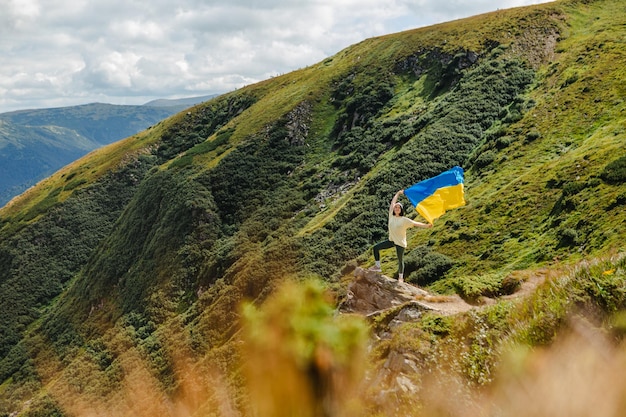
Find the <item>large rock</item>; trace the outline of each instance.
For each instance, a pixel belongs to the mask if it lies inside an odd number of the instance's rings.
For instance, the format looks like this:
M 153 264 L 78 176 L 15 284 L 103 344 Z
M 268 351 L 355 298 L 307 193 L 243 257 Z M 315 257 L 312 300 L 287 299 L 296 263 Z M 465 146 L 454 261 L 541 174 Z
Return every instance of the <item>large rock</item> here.
M 428 295 L 427 292 L 410 284 L 397 281 L 378 272 L 372 271 L 357 267 L 354 272 L 355 280 L 349 285 L 346 297 L 339 307 L 339 311 L 343 313 L 356 313 L 368 316 L 384 310 L 402 305 L 406 303 L 419 304 L 418 299 Z
M 378 272 L 356 267 L 354 271 L 354 279 L 348 286 L 346 296 L 337 309 L 342 313 L 360 314 L 374 321 L 376 317 L 380 318 L 377 325 L 373 326 L 372 341 L 378 341 L 393 338 L 393 330 L 405 324 L 419 321 L 421 316 L 428 312 L 443 315 L 454 314 L 474 308 L 457 296 L 435 296 L 411 284 L 395 280 Z M 383 387 L 375 400 L 378 404 L 388 404 L 391 399 L 397 399 L 399 395 L 415 395 L 419 390 L 413 379 L 419 374 L 419 359 L 409 352 L 391 349 L 388 353 L 385 363 L 368 377 L 368 385 Z

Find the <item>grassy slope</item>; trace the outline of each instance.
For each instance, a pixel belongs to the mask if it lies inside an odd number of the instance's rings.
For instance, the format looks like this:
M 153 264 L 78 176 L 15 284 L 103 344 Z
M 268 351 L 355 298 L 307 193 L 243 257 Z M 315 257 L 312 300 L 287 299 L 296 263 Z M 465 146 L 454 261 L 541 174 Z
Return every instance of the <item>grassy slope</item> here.
M 118 388 L 123 380 L 129 389 L 140 389 L 123 376 L 149 374 L 155 378 L 147 389 L 159 394 L 161 385 L 173 389 L 181 362 L 191 359 L 228 371 L 237 352 L 232 343 L 239 301 L 244 298 L 265 297 L 282 277 L 319 272 L 315 262 L 328 263 L 331 271 L 350 257 L 315 259 L 298 272 L 294 266 L 303 248 L 315 252 L 324 241 L 352 243 L 350 232 L 360 241 L 354 250 L 363 262 L 371 262 L 367 232 L 337 229 L 332 218 L 351 217 L 355 206 L 377 205 L 383 212 L 392 187 L 372 192 L 372 186 L 388 173 L 400 146 L 381 151 L 378 164 L 342 197 L 325 201 L 331 209 L 319 213 L 313 200 L 291 190 L 307 186 L 318 192 L 327 187 L 324 181 L 351 182 L 335 178 L 343 174 L 331 166 L 338 154 L 329 137 L 339 116 L 329 100 L 336 91 L 335 84 L 350 74 L 357 74 L 355 85 L 367 86 L 369 69 L 385 78 L 391 62 L 398 62 L 415 52 L 415 47 L 439 46 L 456 54 L 458 45 L 479 50 L 485 38 L 513 44 L 503 53 L 523 53 L 541 72 L 528 96 L 537 104 L 515 124 L 503 124 L 503 132 L 489 136 L 467 160 L 468 168 L 480 155 L 492 150 L 493 162 L 468 170 L 468 207 L 448 213 L 431 233 L 414 233 L 411 247 L 425 245 L 458 261 L 447 278 L 437 284 L 443 291 L 452 288 L 467 290 L 467 284 L 452 281 L 468 278 L 491 285 L 512 270 L 537 267 L 557 256 L 575 260 L 581 256 L 619 249 L 619 237 L 624 235 L 623 203 L 615 205 L 624 188 L 595 180 L 605 164 L 623 154 L 624 132 L 620 57 L 615 38 L 593 26 L 606 25 L 616 32 L 623 29 L 624 5 L 610 0 L 585 4 L 575 2 L 498 12 L 470 19 L 364 41 L 319 64 L 242 89 L 221 98 L 225 101 L 240 95 L 254 96 L 254 103 L 208 132 L 209 141 L 195 146 L 184 155 L 174 151 L 150 172 L 84 270 L 70 285 L 70 289 L 30 331 L 28 341 L 19 346 L 33 359 L 0 388 L 6 410 L 38 391 L 30 373 L 37 373 L 51 394 L 37 396 L 39 407 L 81 408 L 72 404 L 78 395 L 124 408 L 133 406 Z M 112 168 L 129 162 L 128 155 L 153 152 L 167 130 L 201 117 L 210 104 L 182 113 L 142 134 L 102 149 L 62 170 L 1 211 L 3 237 L 36 222 L 78 190 L 87 190 Z M 219 199 L 221 185 L 213 182 L 222 169 L 227 180 L 229 160 L 255 162 L 250 153 L 271 156 L 259 132 L 305 100 L 312 102 L 311 138 L 306 154 L 289 155 L 292 175 L 272 177 L 274 166 L 282 169 L 280 157 L 273 165 L 258 165 L 258 181 L 274 184 L 277 188 L 259 200 L 271 216 L 237 199 Z M 381 120 L 401 120 L 408 111 L 418 115 L 428 112 L 435 83 L 430 77 L 413 78 L 404 76 L 394 80 L 394 96 L 381 111 Z M 551 57 L 550 40 L 545 40 L 546 49 L 524 47 L 540 41 L 550 27 L 565 29 L 559 7 L 572 14 L 552 65 L 539 65 Z M 134 252 L 137 260 L 128 271 L 116 264 Z M 577 232 L 572 241 L 559 247 L 559 236 L 569 229 Z M 495 140 L 505 137 L 508 145 L 496 152 Z M 593 54 L 593 47 L 602 48 L 602 61 Z M 92 386 L 87 396 L 77 387 Z M 236 374 L 228 382 L 238 385 L 240 376 Z M 394 262 L 391 256 L 385 266 L 390 272 Z M 170 223 L 177 218 L 180 229 Z M 221 215 L 224 225 L 214 220 Z M 189 283 L 190 275 L 199 281 Z
M 620 21 L 626 14 L 626 10 L 621 3 L 610 9 L 599 3 L 593 3 L 589 6 L 576 5 L 568 22 L 567 32 L 558 46 L 554 60 L 543 68 L 529 96 L 537 103 L 518 123 L 507 130 L 506 135 L 513 142 L 498 152 L 494 162 L 481 170 L 470 170 L 467 183 L 468 207 L 446 216 L 444 230 L 434 232 L 436 239 L 447 242 L 440 245 L 442 251 L 463 261 L 454 275 L 460 276 L 488 271 L 491 263 L 497 266 L 495 273 L 501 276 L 515 269 L 531 268 L 561 258 L 576 260 L 584 256 L 621 250 L 626 226 L 626 211 L 614 202 L 624 191 L 622 187 L 604 183 L 597 178 L 608 163 L 624 156 L 626 139 L 623 92 L 625 78 L 623 49 L 624 27 Z M 560 237 L 565 229 L 576 230 L 575 242 L 563 243 Z M 482 150 L 494 149 L 493 144 L 485 144 Z M 577 191 L 568 192 L 568 185 Z

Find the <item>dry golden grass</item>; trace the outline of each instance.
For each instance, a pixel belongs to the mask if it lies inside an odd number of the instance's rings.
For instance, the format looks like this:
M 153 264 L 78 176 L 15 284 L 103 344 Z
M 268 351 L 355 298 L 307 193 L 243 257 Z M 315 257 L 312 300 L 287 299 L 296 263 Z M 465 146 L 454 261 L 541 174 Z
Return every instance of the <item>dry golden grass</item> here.
M 535 347 L 511 342 L 503 346 L 491 383 L 478 386 L 457 373 L 454 366 L 432 362 L 426 371 L 406 376 L 416 388 L 414 392 L 386 391 L 380 381 L 385 378 L 398 378 L 394 375 L 383 376 L 369 363 L 365 348 L 370 342 L 357 317 L 335 317 L 328 294 L 316 285 L 295 285 L 291 283 L 282 287 L 261 306 L 244 308 L 245 324 L 240 341 L 243 372 L 237 388 L 210 362 L 195 356 L 180 339 L 173 360 L 176 390 L 166 390 L 137 351 L 130 349 L 115 359 L 124 374 L 122 380 L 109 395 L 100 398 L 90 390 L 88 376 L 69 375 L 73 367 L 68 367 L 48 384 L 48 392 L 68 416 L 84 417 L 101 416 L 168 416 L 175 417 L 208 416 L 224 417 L 247 416 L 279 417 L 286 416 L 350 416 L 481 417 L 485 416 L 534 417 L 619 417 L 626 408 L 626 346 L 619 333 L 602 330 L 602 326 L 574 313 L 569 316 L 565 327 L 549 346 Z M 454 359 L 442 354 L 440 362 Z
M 530 351 L 522 347 L 512 348 L 508 353 L 507 360 L 501 365 L 499 377 L 491 392 L 484 400 L 483 408 L 493 416 L 500 410 L 504 411 L 501 415 L 517 416 L 558 417 L 596 416 L 611 417 L 623 416 L 626 408 L 626 350 L 624 345 L 617 346 L 605 335 L 596 330 L 582 319 L 572 319 L 568 332 L 549 348 Z
M 611 340 L 580 319 L 571 320 L 570 330 L 551 347 L 538 349 L 516 346 L 506 352 L 494 384 L 487 389 L 480 390 L 469 387 L 459 376 L 451 374 L 433 374 L 423 376 L 419 392 L 419 400 L 400 408 L 405 416 L 447 417 L 452 416 L 475 417 L 483 416 L 542 417 L 621 417 L 626 406 L 626 349 Z M 356 392 L 365 390 L 361 380 L 345 376 L 345 367 L 337 366 L 332 352 L 320 350 L 315 353 L 314 364 L 326 370 L 333 383 L 322 386 L 312 369 L 297 362 L 278 347 L 285 342 L 284 335 L 263 348 L 253 347 L 249 364 L 250 412 L 243 415 L 260 416 L 398 416 L 397 396 L 380 397 L 375 412 L 367 405 L 371 398 L 358 399 Z M 137 366 L 128 370 L 119 391 L 108 400 L 100 402 L 64 390 L 52 389 L 51 393 L 68 415 L 80 417 L 105 416 L 169 416 L 176 417 L 199 416 L 217 416 L 232 417 L 242 415 L 235 407 L 231 392 L 216 372 L 188 363 L 178 368 L 180 389 L 173 398 L 164 393 L 147 369 Z M 362 357 L 354 356 L 350 367 L 363 367 Z M 328 387 L 334 391 L 318 395 Z

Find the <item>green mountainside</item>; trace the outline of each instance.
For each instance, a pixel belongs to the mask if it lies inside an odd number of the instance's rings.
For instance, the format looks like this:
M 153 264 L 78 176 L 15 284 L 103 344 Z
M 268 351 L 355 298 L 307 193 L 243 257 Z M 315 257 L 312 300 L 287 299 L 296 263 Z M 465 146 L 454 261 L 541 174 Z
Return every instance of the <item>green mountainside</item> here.
M 142 130 L 209 97 L 198 97 L 182 100 L 158 100 L 141 106 L 115 105 L 99 103 L 48 109 L 24 110 L 0 114 L 0 205 L 4 205 L 12 198 L 64 166 L 98 147 L 118 141 Z
M 0 209 L 0 416 L 158 415 L 189 416 L 290 415 L 528 415 L 523 407 L 542 407 L 522 395 L 545 393 L 564 381 L 546 378 L 532 392 L 543 359 L 559 355 L 532 356 L 536 349 L 552 346 L 575 352 L 560 336 L 578 328 L 587 342 L 576 345 L 579 352 L 593 346 L 590 334 L 610 338 L 601 354 L 623 365 L 624 312 L 626 305 L 624 238 L 626 234 L 626 4 L 620 0 L 562 0 L 541 5 L 506 10 L 362 41 L 317 64 L 225 94 L 177 114 L 119 142 L 105 146 L 63 168 Z M 469 313 L 447 316 L 427 314 L 399 326 L 388 312 L 370 320 L 336 313 L 336 305 L 346 294 L 355 268 L 373 265 L 372 244 L 386 237 L 387 207 L 394 192 L 455 166 L 464 167 L 466 206 L 447 213 L 430 228 L 409 231 L 405 279 L 443 298 L 455 294 L 481 307 Z M 397 381 L 389 364 L 399 355 L 412 358 L 410 379 L 419 392 L 389 391 L 388 381 Z M 548 277 L 545 284 L 517 303 L 507 297 L 537 273 Z M 574 386 L 619 402 L 626 384 L 583 386 Z M 395 253 L 384 252 L 383 273 L 394 276 Z M 590 374 L 619 375 L 620 365 L 609 373 L 600 360 Z M 367 374 L 367 388 L 356 388 Z

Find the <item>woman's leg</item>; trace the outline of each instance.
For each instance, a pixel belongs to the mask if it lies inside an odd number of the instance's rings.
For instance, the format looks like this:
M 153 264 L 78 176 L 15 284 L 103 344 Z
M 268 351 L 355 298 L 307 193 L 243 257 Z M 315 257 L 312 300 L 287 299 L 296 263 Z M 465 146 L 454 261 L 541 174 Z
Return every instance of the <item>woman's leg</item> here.
M 387 240 L 378 243 L 374 245 L 373 250 L 375 260 L 375 264 L 374 266 L 370 268 L 370 270 L 378 272 L 382 271 L 381 267 L 380 258 L 380 250 L 392 248 L 394 245 L 393 241 Z
M 380 261 L 380 250 L 384 249 L 388 249 L 393 247 L 395 245 L 393 241 L 387 240 L 378 243 L 374 245 L 373 249 L 374 257 L 375 261 L 378 262 Z
M 403 256 L 405 249 L 404 247 L 397 245 L 395 245 L 397 257 L 398 259 L 398 268 L 399 280 L 403 281 L 404 271 L 404 263 Z
M 374 260 L 376 261 L 380 261 L 380 253 L 381 249 L 389 249 L 394 247 L 395 243 L 394 243 L 390 240 L 385 240 L 383 241 L 378 243 L 374 245 Z

